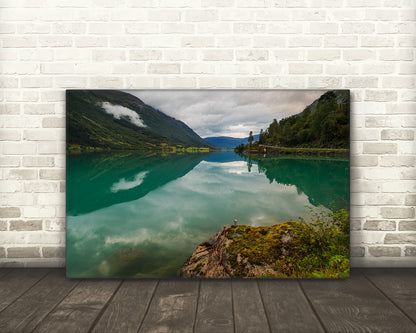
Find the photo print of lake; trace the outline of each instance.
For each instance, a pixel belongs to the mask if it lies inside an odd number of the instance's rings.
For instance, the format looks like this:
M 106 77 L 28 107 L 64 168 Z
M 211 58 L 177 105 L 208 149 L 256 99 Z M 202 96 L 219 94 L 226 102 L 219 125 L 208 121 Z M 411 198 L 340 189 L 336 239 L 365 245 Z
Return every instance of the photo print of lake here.
M 66 272 L 68 278 L 227 278 L 232 277 L 255 278 L 343 278 L 349 276 L 349 148 L 350 98 L 347 90 L 66 90 L 67 166 Z

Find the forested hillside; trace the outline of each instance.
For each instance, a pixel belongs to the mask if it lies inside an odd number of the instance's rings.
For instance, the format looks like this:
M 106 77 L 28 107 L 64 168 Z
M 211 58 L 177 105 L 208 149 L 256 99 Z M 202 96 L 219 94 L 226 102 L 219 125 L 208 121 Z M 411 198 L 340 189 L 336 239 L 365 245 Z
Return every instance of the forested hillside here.
M 67 118 L 67 141 L 68 147 L 134 150 L 144 150 L 159 149 L 164 146 L 209 147 L 209 145 L 190 128 L 184 123 L 169 116 L 145 103 L 138 98 L 125 92 L 114 90 L 68 90 L 66 96 Z
M 349 91 L 343 90 L 337 90 L 335 91 L 328 91 L 306 108 L 301 113 L 279 120 L 281 121 L 274 120 L 265 131 L 260 133 L 259 142 L 261 144 L 286 147 L 309 147 L 332 148 L 349 148 L 349 117 L 350 113 L 349 100 Z

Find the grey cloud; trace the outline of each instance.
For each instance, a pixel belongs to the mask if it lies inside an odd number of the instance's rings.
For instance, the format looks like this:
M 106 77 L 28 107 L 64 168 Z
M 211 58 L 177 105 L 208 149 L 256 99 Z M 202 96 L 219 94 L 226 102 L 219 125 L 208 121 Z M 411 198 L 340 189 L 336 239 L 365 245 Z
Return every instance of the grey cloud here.
M 222 136 L 247 137 L 249 130 L 259 134 L 260 129 L 266 129 L 275 117 L 278 120 L 303 111 L 305 107 L 321 96 L 326 91 L 320 90 L 128 90 L 128 92 L 138 97 L 146 103 L 175 118 L 184 122 L 202 137 L 213 136 Z

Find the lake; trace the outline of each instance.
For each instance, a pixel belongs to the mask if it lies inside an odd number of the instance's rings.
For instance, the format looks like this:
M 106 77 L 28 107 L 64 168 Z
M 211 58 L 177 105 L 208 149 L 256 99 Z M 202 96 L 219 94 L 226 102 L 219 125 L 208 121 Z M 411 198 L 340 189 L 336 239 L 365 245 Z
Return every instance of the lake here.
M 173 154 L 124 152 L 67 154 L 67 277 L 177 277 L 182 265 L 200 243 L 205 241 L 235 219 L 241 224 L 256 226 L 275 224 L 290 220 L 308 219 L 309 207 L 321 204 L 328 209 L 349 207 L 349 159 L 284 156 L 244 158 L 231 151 L 222 152 Z

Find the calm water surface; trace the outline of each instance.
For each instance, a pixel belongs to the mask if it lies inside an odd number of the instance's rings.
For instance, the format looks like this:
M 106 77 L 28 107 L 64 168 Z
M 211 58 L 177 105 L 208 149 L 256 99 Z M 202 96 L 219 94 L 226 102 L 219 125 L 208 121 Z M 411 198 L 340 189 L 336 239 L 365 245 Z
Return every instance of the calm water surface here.
M 255 226 L 276 224 L 289 220 L 308 219 L 309 207 L 321 204 L 326 207 L 348 207 L 349 193 L 349 165 L 348 160 L 287 157 L 271 157 L 247 160 L 232 152 L 215 152 L 211 153 L 180 154 L 96 153 L 69 155 L 67 159 L 67 276 L 72 277 L 171 277 L 178 276 L 180 268 L 199 243 L 205 241 L 235 219 L 240 223 Z

